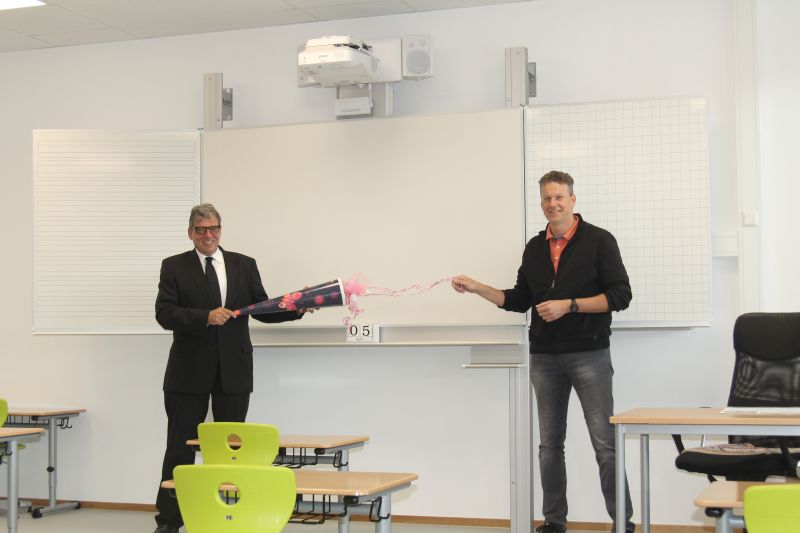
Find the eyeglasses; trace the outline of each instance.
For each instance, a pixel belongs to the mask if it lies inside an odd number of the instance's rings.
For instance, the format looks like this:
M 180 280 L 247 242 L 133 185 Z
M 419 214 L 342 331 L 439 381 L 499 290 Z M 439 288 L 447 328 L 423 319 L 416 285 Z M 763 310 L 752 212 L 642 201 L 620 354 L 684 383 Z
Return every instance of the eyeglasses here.
M 201 235 L 205 235 L 208 231 L 213 235 L 218 235 L 222 227 L 218 225 L 216 226 L 194 226 L 193 229 L 196 234 Z

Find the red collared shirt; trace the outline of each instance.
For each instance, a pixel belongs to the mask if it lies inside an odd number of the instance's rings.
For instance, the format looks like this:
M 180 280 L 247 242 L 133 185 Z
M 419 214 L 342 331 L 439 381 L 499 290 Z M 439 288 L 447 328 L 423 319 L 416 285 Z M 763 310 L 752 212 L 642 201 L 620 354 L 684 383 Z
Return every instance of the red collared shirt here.
M 560 238 L 557 238 L 552 232 L 549 223 L 546 230 L 546 238 L 549 242 L 551 257 L 553 263 L 554 271 L 557 272 L 559 264 L 559 260 L 561 255 L 578 228 L 579 220 L 577 216 L 573 215 L 573 224 L 567 232 Z

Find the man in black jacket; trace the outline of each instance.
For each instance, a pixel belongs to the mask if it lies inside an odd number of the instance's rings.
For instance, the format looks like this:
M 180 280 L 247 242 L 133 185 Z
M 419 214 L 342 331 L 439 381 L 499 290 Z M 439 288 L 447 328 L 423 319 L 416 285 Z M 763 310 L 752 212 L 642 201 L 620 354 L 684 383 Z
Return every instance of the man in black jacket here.
M 205 420 L 210 396 L 214 421 L 244 422 L 253 388 L 253 347 L 250 339 L 247 315 L 237 317 L 233 310 L 267 299 L 255 260 L 244 255 L 222 249 L 219 245 L 221 234 L 221 216 L 211 203 L 193 207 L 190 215 L 188 235 L 195 245 L 193 250 L 164 259 L 162 263 L 158 293 L 155 304 L 156 319 L 162 327 L 174 333 L 163 384 L 165 407 L 168 419 L 167 444 L 162 470 L 162 480 L 173 478 L 173 470 L 177 465 L 194 463 L 195 453 L 185 442 L 197 436 L 197 425 Z M 176 499 L 160 488 L 157 497 L 156 533 L 177 533 L 182 521 Z M 302 310 L 252 316 L 262 322 L 281 322 L 301 318 Z
M 629 281 L 616 240 L 608 231 L 590 224 L 572 211 L 576 202 L 572 177 L 565 172 L 551 171 L 539 179 L 541 207 L 549 225 L 526 244 L 514 289 L 499 290 L 464 276 L 455 276 L 451 282 L 456 291 L 474 293 L 508 311 L 526 312 L 533 306 L 530 334 L 531 376 L 537 401 L 540 435 L 539 457 L 542 483 L 544 524 L 535 530 L 541 533 L 564 533 L 567 524 L 566 471 L 564 455 L 569 397 L 574 387 L 580 401 L 600 471 L 601 487 L 608 513 L 615 521 L 615 449 L 614 430 L 608 419 L 613 415 L 612 379 L 613 371 L 610 355 L 611 312 L 626 309 L 632 297 Z M 633 532 L 631 501 L 626 482 L 626 531 Z

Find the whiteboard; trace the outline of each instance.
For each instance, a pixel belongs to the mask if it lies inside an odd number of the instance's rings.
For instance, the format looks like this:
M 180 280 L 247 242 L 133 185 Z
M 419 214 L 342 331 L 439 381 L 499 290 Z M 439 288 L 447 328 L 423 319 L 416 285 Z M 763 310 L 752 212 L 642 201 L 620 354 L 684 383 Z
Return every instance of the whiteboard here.
M 521 108 L 487 112 L 345 121 L 204 132 L 202 197 L 216 206 L 222 215 L 222 247 L 256 257 L 267 293 L 274 296 L 339 277 L 346 278 L 361 272 L 373 286 L 396 288 L 431 283 L 463 272 L 497 287 L 513 283 L 523 250 L 525 221 L 523 115 Z M 485 326 L 525 325 L 525 315 L 503 311 L 476 296 L 456 293 L 446 282 L 420 295 L 399 297 L 371 296 L 360 300 L 365 311 L 356 321 L 384 326 Z M 342 326 L 346 311 L 340 308 L 324 308 L 287 327 Z
M 153 319 L 161 259 L 191 248 L 186 235 L 189 210 L 200 198 L 200 134 L 196 131 L 35 130 L 33 134 L 34 241 L 33 332 L 38 333 L 154 333 L 164 331 Z
M 527 226 L 529 238 L 545 227 L 546 221 L 540 210 L 538 179 L 551 169 L 567 171 L 575 180 L 576 210 L 589 222 L 607 229 L 616 237 L 631 282 L 633 299 L 628 309 L 613 316 L 615 327 L 680 327 L 709 325 L 711 320 L 710 215 L 707 109 L 704 97 L 675 97 L 575 104 L 532 106 L 526 109 L 526 169 L 528 184 Z

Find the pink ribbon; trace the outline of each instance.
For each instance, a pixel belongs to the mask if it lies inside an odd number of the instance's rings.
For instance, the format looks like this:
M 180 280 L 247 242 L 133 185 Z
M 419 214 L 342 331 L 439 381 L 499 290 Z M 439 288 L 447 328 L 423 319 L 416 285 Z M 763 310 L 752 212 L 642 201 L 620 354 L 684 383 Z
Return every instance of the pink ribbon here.
M 390 296 L 395 297 L 409 295 L 420 295 L 429 291 L 440 284 L 451 281 L 452 277 L 443 278 L 427 284 L 413 284 L 405 288 L 397 289 L 375 286 L 368 286 L 365 276 L 357 274 L 344 282 L 344 290 L 346 298 L 347 306 L 350 312 L 350 316 L 344 318 L 343 322 L 348 327 L 358 315 L 365 310 L 359 306 L 359 298 L 369 296 Z

